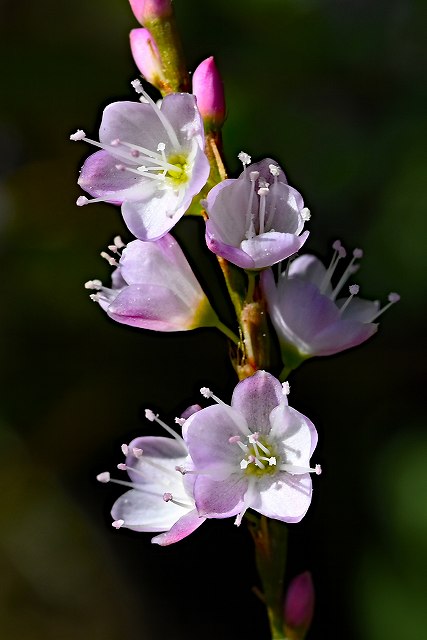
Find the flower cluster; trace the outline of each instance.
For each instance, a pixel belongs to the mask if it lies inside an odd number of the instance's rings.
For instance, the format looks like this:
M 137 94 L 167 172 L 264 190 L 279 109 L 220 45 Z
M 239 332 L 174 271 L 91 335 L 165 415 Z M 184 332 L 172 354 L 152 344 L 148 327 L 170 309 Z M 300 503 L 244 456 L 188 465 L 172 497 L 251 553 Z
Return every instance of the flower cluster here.
M 310 459 L 317 443 L 317 430 L 308 418 L 289 406 L 287 398 L 289 386 L 265 371 L 259 371 L 253 376 L 242 381 L 235 388 L 230 405 L 225 404 L 207 388 L 201 388 L 201 394 L 217 403 L 203 409 L 197 407 L 190 410 L 191 415 L 176 419 L 182 427 L 182 437 L 178 435 L 151 411 L 146 411 L 147 418 L 158 423 L 170 433 L 174 439 L 156 436 L 141 437 L 122 447 L 127 462 L 118 464 L 119 469 L 127 471 L 131 481 L 112 480 L 108 472 L 99 473 L 98 480 L 102 482 L 112 481 L 132 488 L 115 502 L 112 510 L 113 526 L 117 528 L 125 527 L 139 531 L 166 532 L 153 538 L 154 544 L 167 545 L 186 537 L 207 519 L 234 517 L 238 526 L 248 508 L 268 517 L 291 523 L 300 521 L 310 505 L 312 493 L 311 473 L 320 474 L 320 466 L 310 467 Z

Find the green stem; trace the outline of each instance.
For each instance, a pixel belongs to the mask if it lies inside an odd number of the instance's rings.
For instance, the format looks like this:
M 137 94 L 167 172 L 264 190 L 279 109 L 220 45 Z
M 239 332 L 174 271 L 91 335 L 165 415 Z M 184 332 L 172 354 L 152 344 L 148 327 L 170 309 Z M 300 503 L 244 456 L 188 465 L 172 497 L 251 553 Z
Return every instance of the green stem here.
M 284 576 L 286 563 L 287 545 L 287 530 L 284 523 L 261 516 L 256 524 L 253 519 L 248 523 L 255 545 L 257 567 L 263 589 L 263 595 L 267 609 L 271 632 L 273 640 L 285 640 L 284 625 Z
M 237 346 L 239 346 L 240 342 L 239 338 L 237 337 L 235 333 L 231 330 L 223 323 L 218 319 L 218 320 L 215 326 L 225 335 Z
M 246 272 L 248 279 L 248 286 L 245 303 L 253 302 L 257 273 L 253 271 L 246 271 Z

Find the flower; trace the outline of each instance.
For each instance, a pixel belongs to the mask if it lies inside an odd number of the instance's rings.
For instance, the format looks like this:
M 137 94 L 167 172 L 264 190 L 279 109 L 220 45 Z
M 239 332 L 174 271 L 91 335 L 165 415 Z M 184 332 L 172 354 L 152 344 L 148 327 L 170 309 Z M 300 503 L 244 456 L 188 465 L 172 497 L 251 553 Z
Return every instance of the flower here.
M 141 328 L 159 331 L 178 331 L 187 330 L 202 326 L 218 326 L 219 321 L 178 244 L 171 235 L 167 235 L 154 242 L 131 241 L 126 247 L 118 236 L 109 248 L 117 256 L 124 247 L 118 263 L 115 258 L 105 252 L 101 254 L 112 265 L 117 267 L 112 273 L 112 288 L 104 287 L 99 279 L 86 282 L 85 288 L 98 291 L 91 295 L 92 300 L 98 302 L 111 318 L 118 322 Z
M 197 108 L 195 96 L 184 93 L 166 95 L 159 108 L 144 91 L 139 81 L 134 81 L 135 89 L 141 93 L 143 102 L 118 102 L 110 104 L 104 111 L 100 129 L 100 143 L 89 139 L 81 129 L 69 137 L 74 141 L 83 140 L 102 149 L 88 157 L 83 166 L 78 182 L 81 187 L 95 197 L 92 201 L 81 195 L 76 202 L 79 206 L 94 202 L 105 201 L 122 205 L 122 215 L 130 231 L 141 240 L 155 240 L 166 234 L 183 215 L 189 206 L 193 197 L 202 189 L 209 175 L 209 163 L 203 151 L 204 143 L 203 123 Z
M 192 85 L 193 93 L 197 99 L 197 104 L 206 126 L 210 129 L 219 129 L 224 122 L 226 109 L 223 83 L 213 57 L 211 56 L 200 63 L 194 72 L 192 80 Z
M 224 518 L 236 515 L 236 524 L 240 524 L 246 509 L 251 508 L 268 517 L 288 522 L 299 522 L 310 506 L 312 491 L 310 472 L 320 473 L 320 467 L 310 468 L 310 459 L 317 442 L 317 432 L 310 420 L 288 405 L 287 397 L 288 385 L 282 386 L 275 377 L 264 371 L 259 371 L 237 384 L 233 394 L 230 407 L 205 388 L 201 390 L 204 395 L 213 399 L 218 403 L 195 413 L 184 423 L 183 434 L 193 465 L 192 472 L 195 476 L 193 492 L 199 514 L 208 518 Z
M 290 256 L 300 249 L 308 237 L 308 230 L 301 234 L 305 221 L 311 216 L 305 207 L 302 197 L 296 190 L 289 186 L 280 167 L 270 159 L 265 159 L 246 168 L 238 179 L 228 179 L 212 188 L 205 203 L 209 218 L 206 224 L 206 240 L 208 248 L 216 254 L 245 269 L 262 269 L 272 265 Z M 239 156 L 245 166 L 251 162 L 250 156 L 242 152 Z
M 313 619 L 315 596 L 313 583 L 310 571 L 307 571 L 293 578 L 288 588 L 285 601 L 284 610 L 286 637 L 298 639 L 303 639 Z
M 122 450 L 126 457 L 126 463 L 119 464 L 118 468 L 128 472 L 131 482 L 112 479 L 108 471 L 97 475 L 97 480 L 104 483 L 110 482 L 129 487 L 128 491 L 118 498 L 114 504 L 111 513 L 114 520 L 112 524 L 117 530 L 122 527 L 143 532 L 165 532 L 152 538 L 152 542 L 164 546 L 174 543 L 189 535 L 203 523 L 205 518 L 198 515 L 192 494 L 192 479 L 183 475 L 180 470 L 182 466 L 189 464 L 187 448 L 182 438 L 162 421 L 151 410 L 146 410 L 146 417 L 151 421 L 156 421 L 172 435 L 174 439 L 156 436 L 147 436 L 136 438 L 128 445 L 122 445 Z
M 331 279 L 340 260 L 347 255 L 344 248 L 338 240 L 333 246 L 336 251 L 327 270 L 316 257 L 311 255 L 304 255 L 293 260 L 286 271 L 281 274 L 276 286 L 271 270 L 262 274 L 261 281 L 271 319 L 277 333 L 284 354 L 285 364 L 291 365 L 311 356 L 325 356 L 339 352 L 362 343 L 376 332 L 378 325 L 373 321 L 400 297 L 394 293 L 389 294 L 389 305 L 380 310 L 379 302 L 355 298 L 359 290 L 357 284 L 349 287 L 349 298 L 337 298 L 348 279 L 359 267 L 355 263 L 363 254 L 359 248 L 354 250 L 352 259 L 334 288 L 331 284 Z
M 155 86 L 160 88 L 165 82 L 160 56 L 157 46 L 153 38 L 148 29 L 141 28 L 137 28 L 130 31 L 130 45 L 133 58 L 137 67 L 146 80 Z

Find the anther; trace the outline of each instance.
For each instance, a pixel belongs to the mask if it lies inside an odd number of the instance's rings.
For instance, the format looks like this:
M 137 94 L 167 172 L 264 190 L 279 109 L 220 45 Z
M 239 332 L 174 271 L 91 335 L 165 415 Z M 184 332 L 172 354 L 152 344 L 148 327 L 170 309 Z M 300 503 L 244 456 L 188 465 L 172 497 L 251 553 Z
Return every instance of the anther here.
M 76 133 L 70 135 L 70 140 L 75 141 L 79 141 L 83 140 L 86 136 L 86 134 L 83 130 L 79 129 L 75 132 Z
M 286 381 L 282 383 L 282 393 L 285 395 L 289 395 L 290 391 L 290 385 L 288 381 Z
M 119 519 L 113 522 L 112 521 L 112 526 L 116 529 L 118 530 L 119 529 L 124 525 L 124 521 L 123 519 Z
M 270 164 L 269 166 L 269 170 L 272 176 L 277 177 L 280 173 L 280 168 L 277 166 L 273 164 Z
M 166 502 L 172 501 L 173 499 L 173 495 L 169 492 L 167 492 L 163 494 L 163 500 Z
M 84 206 L 88 204 L 89 203 L 89 199 L 85 196 L 79 196 L 76 201 L 77 206 Z
M 150 409 L 146 409 L 145 412 L 145 417 L 150 421 L 155 421 L 158 416 L 151 410 Z
M 129 448 L 127 444 L 122 444 L 121 446 L 121 450 L 124 455 L 127 456 L 129 453 Z
M 126 246 L 119 235 L 118 235 L 114 237 L 113 242 L 115 246 L 119 249 L 123 248 Z
M 94 290 L 98 290 L 102 288 L 102 283 L 100 280 L 96 279 L 95 280 L 91 280 L 87 281 L 84 285 L 85 289 Z
M 361 259 L 363 256 L 363 250 L 359 248 L 355 248 L 353 251 L 353 257 L 356 259 Z
M 97 480 L 102 483 L 108 483 L 110 480 L 110 474 L 108 471 L 98 474 L 96 477 Z
M 311 213 L 309 209 L 305 207 L 301 210 L 301 212 L 300 213 L 303 220 L 305 222 L 309 221 L 311 218 Z
M 124 463 L 119 463 L 118 465 L 117 463 L 117 468 L 124 471 L 128 469 L 128 466 Z
M 100 253 L 101 257 L 105 259 L 111 266 L 118 266 L 118 262 L 111 256 L 107 253 L 103 251 L 103 252 Z
M 252 171 L 249 173 L 249 177 L 251 182 L 255 182 L 257 180 L 259 176 L 259 172 L 257 171 Z
M 342 314 L 348 306 L 353 298 L 353 297 L 359 293 L 359 285 L 352 285 L 349 287 L 349 291 L 350 295 L 344 303 L 340 309 L 340 314 Z
M 237 443 L 241 440 L 239 435 L 235 435 L 237 436 L 233 436 L 228 439 L 228 442 L 231 444 Z
M 241 161 L 244 166 L 244 167 L 250 164 L 251 162 L 251 156 L 245 152 L 241 151 L 238 155 L 238 159 Z
M 132 449 L 132 453 L 135 458 L 141 458 L 143 454 L 143 450 L 140 448 L 135 447 L 133 448 Z
M 134 79 L 136 80 L 131 81 L 131 85 L 136 92 L 137 93 L 143 93 L 143 87 L 141 81 L 138 79 Z
M 397 293 L 393 292 L 388 295 L 388 301 L 393 304 L 399 301 L 400 301 L 400 295 Z
M 185 423 L 186 422 L 185 418 L 175 417 L 175 423 L 182 427 Z
M 118 138 L 113 139 L 111 142 L 110 141 L 111 146 L 115 147 L 120 145 L 120 139 Z

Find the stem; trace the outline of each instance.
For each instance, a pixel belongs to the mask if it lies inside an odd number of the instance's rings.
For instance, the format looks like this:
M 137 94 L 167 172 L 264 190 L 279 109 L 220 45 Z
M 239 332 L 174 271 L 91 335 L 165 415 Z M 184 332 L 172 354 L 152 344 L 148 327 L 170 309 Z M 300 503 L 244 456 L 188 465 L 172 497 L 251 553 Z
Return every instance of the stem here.
M 263 596 L 266 606 L 273 640 L 285 640 L 284 625 L 284 576 L 286 563 L 287 545 L 287 530 L 284 523 L 261 516 L 256 524 L 251 520 L 248 524 L 255 544 L 256 558 L 256 563 L 263 589 Z
M 240 346 L 240 341 L 233 331 L 229 329 L 226 325 L 219 320 L 218 320 L 215 326 L 233 342 L 236 346 Z
M 247 271 L 248 282 L 248 286 L 245 303 L 248 303 L 253 301 L 255 288 L 256 280 L 256 276 L 257 276 L 256 272 L 251 271 Z

